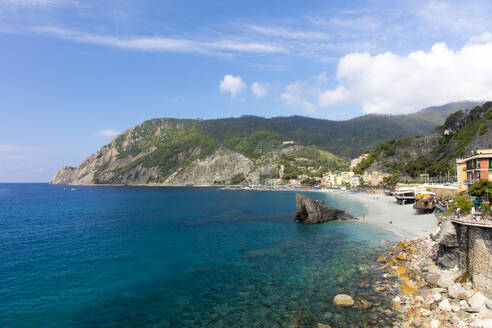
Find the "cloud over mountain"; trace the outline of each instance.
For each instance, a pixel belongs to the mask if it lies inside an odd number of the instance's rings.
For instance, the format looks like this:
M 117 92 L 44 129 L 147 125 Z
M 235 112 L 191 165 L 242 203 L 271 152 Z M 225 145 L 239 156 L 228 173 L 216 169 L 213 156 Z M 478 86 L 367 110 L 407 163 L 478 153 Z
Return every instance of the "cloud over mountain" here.
M 478 38 L 474 38 L 460 49 L 456 51 L 449 49 L 445 43 L 435 43 L 428 52 L 421 50 L 415 51 L 405 56 L 401 56 L 390 52 L 374 55 L 367 53 L 351 53 L 341 58 L 338 64 L 336 76 L 338 84 L 335 88 L 326 90 L 321 94 L 319 100 L 320 106 L 332 106 L 340 103 L 349 102 L 359 103 L 365 113 L 409 113 L 432 104 L 439 104 L 466 99 L 473 100 L 492 99 L 492 44 L 486 34 Z

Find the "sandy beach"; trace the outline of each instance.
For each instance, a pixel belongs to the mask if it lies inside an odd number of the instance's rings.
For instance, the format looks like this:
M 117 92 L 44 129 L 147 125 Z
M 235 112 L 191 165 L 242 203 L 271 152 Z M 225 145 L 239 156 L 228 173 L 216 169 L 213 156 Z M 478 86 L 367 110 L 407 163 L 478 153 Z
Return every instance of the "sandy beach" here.
M 348 197 L 364 204 L 369 214 L 364 219 L 360 218 L 360 223 L 374 224 L 391 231 L 405 238 L 426 237 L 437 229 L 437 220 L 433 214 L 419 214 L 417 215 L 411 204 L 407 205 L 398 205 L 393 197 L 380 194 L 356 193 L 351 193 L 345 192 L 343 193 L 336 193 L 342 197 Z

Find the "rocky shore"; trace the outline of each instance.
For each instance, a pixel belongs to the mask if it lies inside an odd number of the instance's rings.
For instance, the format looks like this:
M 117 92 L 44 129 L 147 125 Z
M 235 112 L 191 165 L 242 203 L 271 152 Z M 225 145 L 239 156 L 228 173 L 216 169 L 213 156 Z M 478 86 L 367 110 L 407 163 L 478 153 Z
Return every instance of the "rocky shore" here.
M 406 328 L 421 327 L 437 328 L 441 327 L 474 328 L 482 327 L 487 328 L 492 327 L 492 301 L 479 292 L 473 289 L 471 284 L 467 279 L 467 275 L 457 269 L 444 270 L 436 265 L 437 243 L 429 237 L 402 241 L 393 246 L 392 250 L 378 259 L 381 264 L 381 269 L 387 272 L 385 278 L 398 277 L 400 286 L 400 293 L 393 298 L 393 309 L 397 314 L 398 321 L 393 326 Z

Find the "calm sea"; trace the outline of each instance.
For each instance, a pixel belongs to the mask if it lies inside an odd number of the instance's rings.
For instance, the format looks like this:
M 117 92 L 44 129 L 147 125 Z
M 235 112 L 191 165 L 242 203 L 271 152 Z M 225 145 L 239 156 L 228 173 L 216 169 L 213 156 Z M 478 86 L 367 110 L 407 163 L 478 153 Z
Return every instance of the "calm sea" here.
M 285 327 L 295 323 L 301 326 L 321 322 L 337 327 L 356 326 L 366 321 L 373 314 L 355 309 L 339 309 L 332 306 L 332 299 L 337 293 L 346 292 L 375 300 L 367 287 L 383 274 L 373 267 L 385 240 L 395 240 L 396 236 L 365 224 L 339 222 L 316 225 L 299 225 L 294 222 L 295 192 L 226 191 L 210 188 L 93 187 L 68 187 L 43 184 L 0 184 L 0 327 Z M 335 194 L 309 193 L 312 197 L 356 215 L 362 215 L 365 209 L 361 204 L 351 203 Z

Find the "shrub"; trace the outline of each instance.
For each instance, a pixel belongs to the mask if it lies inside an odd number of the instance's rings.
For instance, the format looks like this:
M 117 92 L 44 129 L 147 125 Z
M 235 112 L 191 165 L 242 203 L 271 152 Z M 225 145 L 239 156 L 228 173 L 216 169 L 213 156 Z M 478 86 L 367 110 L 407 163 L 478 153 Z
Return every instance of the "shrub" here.
M 488 204 L 481 204 L 480 207 L 481 212 L 484 213 L 488 212 L 490 209 L 490 205 Z

